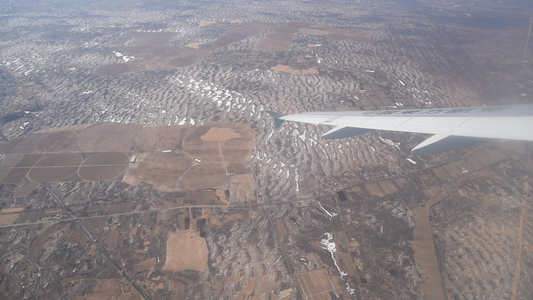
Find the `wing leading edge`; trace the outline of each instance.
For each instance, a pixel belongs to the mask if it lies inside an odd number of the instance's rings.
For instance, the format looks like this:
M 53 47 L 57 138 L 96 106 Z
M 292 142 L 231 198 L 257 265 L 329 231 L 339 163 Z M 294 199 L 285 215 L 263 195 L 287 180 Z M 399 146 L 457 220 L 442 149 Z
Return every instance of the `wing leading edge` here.
M 276 119 L 276 125 L 280 126 L 283 121 L 292 121 L 320 125 L 330 125 L 337 126 L 321 137 L 325 139 L 335 139 L 355 136 L 375 130 L 381 130 L 432 134 L 434 135 L 412 149 L 412 154 L 430 154 L 449 151 L 480 143 L 487 139 L 497 139 L 533 141 L 533 105 L 517 105 L 515 106 L 493 106 L 469 108 L 420 109 L 400 110 L 354 111 L 319 112 L 308 112 L 289 115 L 283 115 L 271 112 L 272 116 Z

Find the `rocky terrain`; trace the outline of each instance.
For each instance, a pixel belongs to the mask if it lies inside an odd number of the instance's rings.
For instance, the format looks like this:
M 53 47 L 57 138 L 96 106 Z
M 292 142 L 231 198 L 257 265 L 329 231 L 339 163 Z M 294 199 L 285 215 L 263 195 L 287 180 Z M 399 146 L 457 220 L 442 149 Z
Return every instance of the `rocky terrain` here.
M 530 285 L 533 247 L 530 212 L 531 145 L 519 142 L 493 142 L 445 154 L 419 157 L 409 153 L 425 136 L 402 133 L 377 132 L 342 140 L 320 140 L 328 128 L 292 123 L 275 130 L 268 109 L 290 114 L 303 111 L 395 109 L 530 103 L 533 92 L 532 51 L 523 52 L 533 7 L 528 1 L 389 1 L 221 1 L 67 1 L 27 0 L 0 5 L 0 131 L 10 142 L 0 141 L 0 227 L 0 294 L 3 298 L 120 299 L 274 299 L 386 299 L 447 298 L 522 299 L 533 293 Z M 53 137 L 71 146 L 56 150 L 57 144 L 28 149 L 37 135 L 61 126 L 80 133 L 96 123 L 130 124 L 131 128 L 165 128 L 156 145 L 149 129 L 141 138 L 104 130 L 83 140 Z M 113 152 L 137 158 L 139 162 L 115 161 L 112 154 L 100 154 L 112 161 L 105 168 L 121 167 L 119 174 L 91 176 L 78 167 L 92 155 Z M 70 168 L 80 176 L 51 178 L 29 167 Z M 187 162 L 173 170 L 161 151 L 183 151 L 175 160 Z M 189 132 L 197 132 L 208 147 L 193 139 L 182 145 L 165 141 L 184 139 Z M 174 175 L 198 164 L 196 175 L 173 180 Z M 226 128 L 240 128 L 247 134 L 245 143 Z M 111 146 L 130 137 L 134 146 L 116 149 Z M 227 124 L 210 133 L 201 131 L 211 124 Z M 225 166 L 202 169 L 210 161 Z

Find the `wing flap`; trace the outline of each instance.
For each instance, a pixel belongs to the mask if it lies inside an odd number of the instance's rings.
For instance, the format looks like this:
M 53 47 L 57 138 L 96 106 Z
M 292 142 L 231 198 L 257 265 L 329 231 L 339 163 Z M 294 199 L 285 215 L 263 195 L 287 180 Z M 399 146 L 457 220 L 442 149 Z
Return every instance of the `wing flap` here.
M 421 143 L 412 149 L 411 153 L 415 155 L 425 155 L 438 153 L 450 151 L 476 145 L 486 141 L 486 139 L 482 138 L 460 136 L 440 135 L 437 134 L 432 136 Z
M 367 133 L 372 131 L 374 130 L 362 128 L 346 127 L 342 126 L 338 126 L 321 136 L 322 139 L 339 139 L 351 137 Z

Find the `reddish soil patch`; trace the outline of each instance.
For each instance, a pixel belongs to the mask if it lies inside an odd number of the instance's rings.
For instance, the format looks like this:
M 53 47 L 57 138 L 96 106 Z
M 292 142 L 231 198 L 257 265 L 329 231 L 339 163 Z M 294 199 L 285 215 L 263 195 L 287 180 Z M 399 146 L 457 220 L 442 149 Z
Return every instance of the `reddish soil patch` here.
M 195 270 L 201 272 L 206 272 L 208 265 L 208 251 L 205 239 L 201 237 L 199 232 L 179 231 L 178 232 L 170 233 L 167 242 L 167 252 L 166 261 L 163 270 L 166 271 L 184 271 L 188 269 Z
M 295 69 L 289 66 L 279 64 L 274 67 L 270 68 L 274 71 L 277 72 L 283 72 L 288 73 L 294 75 L 314 75 L 319 74 L 318 70 L 316 68 L 300 69 Z

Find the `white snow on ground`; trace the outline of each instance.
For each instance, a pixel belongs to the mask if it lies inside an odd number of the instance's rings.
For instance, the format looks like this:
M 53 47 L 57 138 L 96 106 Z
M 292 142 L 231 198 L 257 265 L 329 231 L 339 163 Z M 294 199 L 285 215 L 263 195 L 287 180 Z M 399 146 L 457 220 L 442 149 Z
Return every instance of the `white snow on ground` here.
M 334 262 L 334 263 L 338 270 L 341 278 L 347 275 L 349 275 L 341 270 L 334 254 L 336 251 L 336 244 L 333 242 L 329 242 L 333 239 L 333 235 L 327 232 L 322 235 L 327 237 L 323 239 L 319 242 L 323 245 L 325 250 L 329 251 Z
M 246 109 L 251 104 L 251 108 L 252 112 L 251 115 L 256 114 L 256 109 L 263 112 L 264 108 L 261 104 L 257 105 L 251 103 L 251 100 L 246 99 L 243 95 L 238 92 L 230 90 L 212 83 L 202 80 L 196 80 L 192 78 L 186 78 L 182 76 L 177 76 L 170 79 L 170 83 L 186 88 L 191 93 L 199 95 L 200 97 L 209 99 L 215 103 L 218 108 L 223 108 L 227 111 L 234 109 Z
M 398 142 L 393 142 L 393 141 L 389 139 L 385 139 L 380 136 L 379 138 L 382 142 L 399 150 L 400 150 L 399 146 L 402 144 Z

